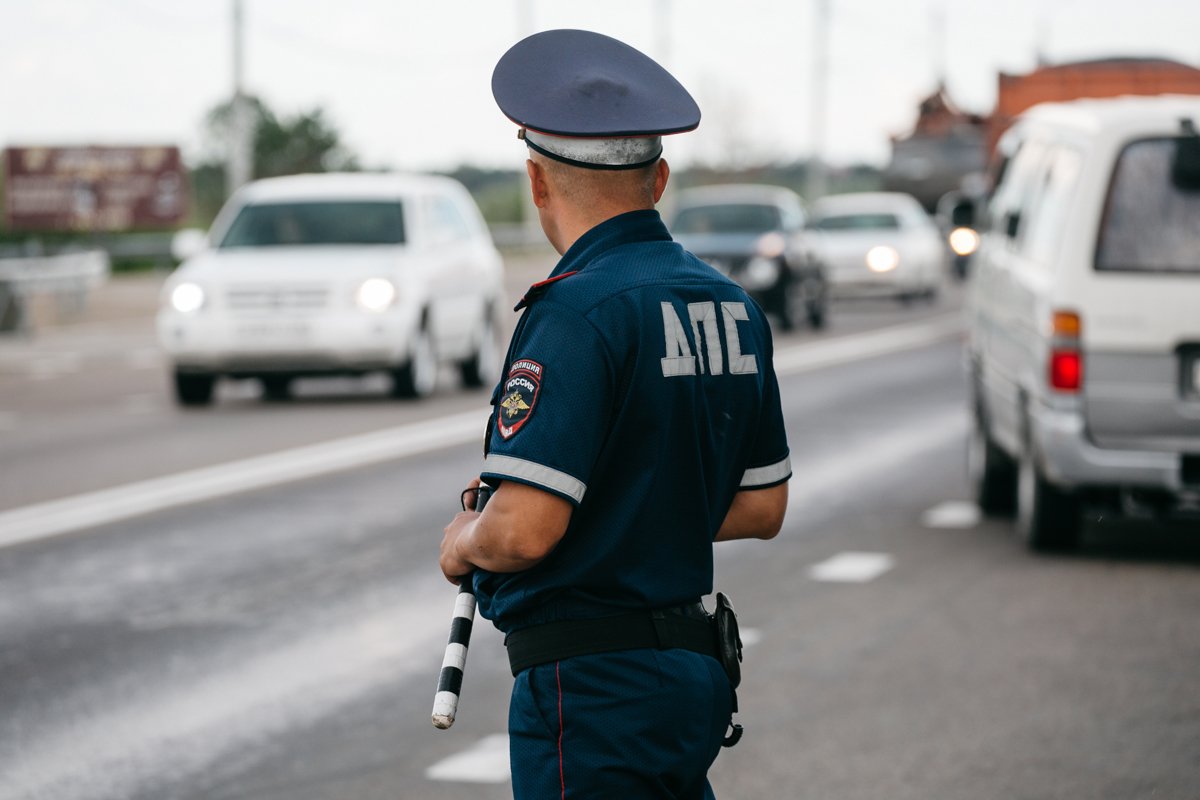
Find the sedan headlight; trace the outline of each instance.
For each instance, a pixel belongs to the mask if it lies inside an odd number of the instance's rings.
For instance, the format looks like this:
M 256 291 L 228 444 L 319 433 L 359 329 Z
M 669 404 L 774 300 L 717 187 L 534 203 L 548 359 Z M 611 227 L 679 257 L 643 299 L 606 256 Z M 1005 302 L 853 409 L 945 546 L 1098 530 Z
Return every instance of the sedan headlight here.
M 757 240 L 756 247 L 756 252 L 758 256 L 769 259 L 779 257 L 785 252 L 787 243 L 783 235 L 777 232 L 770 232 L 763 235 Z
M 956 255 L 965 257 L 971 255 L 978 249 L 980 242 L 980 235 L 970 227 L 958 227 L 951 231 L 948 237 L 949 246 Z
M 871 271 L 878 273 L 886 273 L 896 269 L 901 261 L 898 251 L 894 248 L 883 244 L 870 249 L 866 255 L 866 264 Z
M 192 313 L 198 310 L 205 304 L 205 292 L 200 286 L 194 283 L 186 282 L 178 285 L 171 291 L 169 301 L 172 308 L 181 313 Z
M 750 260 L 741 276 L 740 281 L 745 288 L 752 290 L 765 289 L 771 287 L 777 282 L 780 272 L 780 264 L 778 259 L 773 258 L 755 257 Z
M 362 309 L 373 312 L 380 312 L 386 310 L 394 301 L 397 294 L 395 286 L 388 280 L 381 278 L 367 279 L 358 289 L 355 298 L 357 305 Z

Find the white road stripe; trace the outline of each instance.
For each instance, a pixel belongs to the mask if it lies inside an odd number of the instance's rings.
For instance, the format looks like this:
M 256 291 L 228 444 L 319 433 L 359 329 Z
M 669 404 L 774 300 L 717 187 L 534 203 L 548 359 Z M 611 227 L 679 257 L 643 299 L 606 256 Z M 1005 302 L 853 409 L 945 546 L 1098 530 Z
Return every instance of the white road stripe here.
M 910 462 L 915 454 L 940 447 L 954 441 L 962 441 L 967 429 L 967 415 L 965 410 L 947 415 L 943 409 L 935 409 L 933 413 L 917 419 L 906 419 L 904 425 L 877 435 L 859 444 L 852 444 L 814 465 L 807 464 L 790 480 L 787 516 L 794 520 L 800 518 L 809 508 L 820 506 L 842 486 L 857 485 L 864 492 L 869 492 L 873 482 L 893 479 L 896 470 Z
M 817 581 L 849 583 L 859 583 L 871 581 L 888 571 L 894 566 L 894 559 L 889 554 L 866 552 L 843 552 L 825 561 L 812 565 L 808 571 L 809 577 Z
M 44 355 L 28 363 L 27 368 L 31 379 L 37 381 L 53 379 L 63 375 L 78 372 L 82 363 L 82 355 L 77 352 L 62 352 L 51 355 Z
M 739 634 L 744 648 L 749 648 L 757 644 L 762 641 L 763 637 L 761 629 L 744 627 L 740 629 Z
M 778 375 L 797 374 L 835 365 L 842 364 L 928 345 L 954 338 L 962 333 L 964 325 L 961 313 L 950 313 L 920 322 L 892 326 L 868 332 L 815 341 L 775 352 L 774 368 Z
M 504 783 L 510 779 L 508 740 L 507 734 L 494 734 L 485 737 L 468 749 L 453 755 L 434 764 L 425 770 L 425 776 L 430 780 L 475 783 Z
M 4 798 L 74 798 L 78 800 L 137 796 L 138 789 L 164 776 L 163 753 L 171 753 L 170 777 L 179 779 L 206 771 L 244 749 L 334 716 L 342 706 L 370 693 L 389 691 L 411 679 L 436 677 L 434 655 L 445 635 L 444 605 L 448 588 L 441 575 L 397 575 L 393 599 L 379 603 L 386 611 L 329 621 L 259 652 L 240 654 L 184 686 L 168 680 L 72 719 L 69 725 L 59 720 L 40 729 L 30 729 L 19 744 L 18 757 L 0 764 Z M 499 647 L 499 635 L 488 631 L 482 635 L 488 646 Z
M 148 513 L 423 453 L 468 442 L 482 435 L 485 411 L 481 410 L 444 417 L 200 469 L 16 509 L 0 513 L 0 548 L 69 532 L 88 530 Z M 810 342 L 777 351 L 774 359 L 779 374 L 793 374 L 922 346 L 953 337 L 962 327 L 958 314 L 950 314 L 927 321 L 891 327 L 876 331 Z M 806 493 L 795 491 L 792 503 L 797 503 Z M 66 361 L 79 356 L 71 352 Z
M 943 529 L 968 529 L 976 527 L 980 523 L 981 515 L 979 507 L 974 503 L 966 501 L 946 501 L 925 511 L 921 519 L 921 524 L 925 527 Z
M 122 399 L 120 407 L 122 413 L 133 415 L 140 415 L 150 413 L 163 406 L 163 396 L 159 393 L 139 393 L 141 394 L 130 395 Z
M 162 351 L 157 348 L 141 348 L 128 352 L 126 362 L 130 370 L 142 370 L 163 368 L 166 364 L 166 359 Z
M 161 510 L 409 456 L 464 443 L 481 438 L 486 419 L 484 412 L 472 411 L 438 419 L 407 424 L 403 426 L 195 470 L 0 513 L 0 547 L 90 528 Z

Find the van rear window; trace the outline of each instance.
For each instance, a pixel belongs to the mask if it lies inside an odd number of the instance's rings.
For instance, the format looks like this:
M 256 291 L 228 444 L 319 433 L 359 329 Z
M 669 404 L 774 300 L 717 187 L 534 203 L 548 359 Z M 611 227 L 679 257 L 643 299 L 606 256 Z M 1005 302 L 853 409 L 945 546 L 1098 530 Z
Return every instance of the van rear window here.
M 1172 181 L 1171 172 L 1177 141 L 1174 137 L 1134 141 L 1123 149 L 1117 161 L 1109 189 L 1096 252 L 1095 267 L 1098 271 L 1189 273 L 1200 275 L 1200 192 L 1181 189 Z

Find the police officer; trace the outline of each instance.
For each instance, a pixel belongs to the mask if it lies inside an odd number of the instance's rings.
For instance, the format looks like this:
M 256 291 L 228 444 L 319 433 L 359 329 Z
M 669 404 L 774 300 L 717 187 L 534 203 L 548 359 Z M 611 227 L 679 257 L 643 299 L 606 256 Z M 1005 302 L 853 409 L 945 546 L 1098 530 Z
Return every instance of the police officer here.
M 508 713 L 513 792 L 517 798 L 712 798 L 706 775 L 732 722 L 736 664 L 724 663 L 700 598 L 713 590 L 713 541 L 774 537 L 782 524 L 791 472 L 767 321 L 744 290 L 675 244 L 654 208 L 669 180 L 660 137 L 696 128 L 701 114 L 688 92 L 653 60 L 613 38 L 580 30 L 537 33 L 512 47 L 496 66 L 491 87 L 499 107 L 518 127 L 528 149 L 528 184 L 545 234 L 562 258 L 549 277 L 528 291 L 495 393 L 481 478 L 496 489 L 484 513 L 460 512 L 445 529 L 439 564 L 450 582 L 473 579 L 481 613 L 504 632 L 515 681 Z

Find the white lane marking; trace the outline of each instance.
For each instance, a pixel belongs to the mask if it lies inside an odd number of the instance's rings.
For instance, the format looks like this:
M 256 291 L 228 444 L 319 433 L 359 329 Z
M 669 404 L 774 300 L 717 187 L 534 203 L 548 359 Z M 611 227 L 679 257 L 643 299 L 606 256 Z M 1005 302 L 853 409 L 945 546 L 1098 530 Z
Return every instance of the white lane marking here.
M 31 379 L 35 381 L 41 381 L 53 379 L 68 374 L 78 372 L 82 363 L 82 355 L 77 352 L 62 352 L 51 355 L 43 355 L 28 363 L 27 367 Z
M 67 532 L 89 529 L 132 517 L 179 506 L 432 451 L 478 439 L 484 429 L 486 415 L 478 410 L 428 421 L 415 422 L 398 427 L 195 470 L 39 504 L 0 513 L 0 548 Z
M 851 551 L 841 553 L 811 566 L 808 571 L 809 577 L 817 581 L 849 583 L 859 583 L 871 581 L 888 571 L 894 566 L 894 560 L 889 554 Z
M 409 456 L 468 442 L 481 434 L 484 411 L 464 413 L 200 469 L 16 509 L 0 513 L 0 547 L 100 526 L 161 510 Z M 926 345 L 951 337 L 961 329 L 961 316 L 952 313 L 929 321 L 886 328 L 878 331 L 801 344 L 775 353 L 776 371 L 786 375 Z M 813 499 L 813 492 L 794 490 L 788 508 Z M 861 472 L 861 459 L 843 459 Z M 840 484 L 845 478 L 839 472 L 833 482 Z M 66 353 L 67 358 L 78 360 L 78 353 Z M 248 387 L 241 390 L 252 396 L 255 390 Z M 821 486 L 832 482 L 822 476 Z M 230 387 L 222 396 L 238 391 Z M 838 463 L 844 469 L 851 465 Z
M 126 360 L 129 369 L 134 370 L 139 370 L 156 369 L 164 366 L 166 361 L 162 351 L 157 348 L 139 348 L 128 353 Z
M 394 597 L 381 603 L 387 612 L 352 613 L 255 652 L 230 654 L 222 663 L 186 684 L 166 681 L 69 719 L 49 719 L 41 730 L 29 729 L 19 745 L 18 756 L 0 764 L 5 797 L 86 799 L 139 796 L 139 790 L 168 774 L 174 781 L 205 772 L 247 748 L 336 716 L 338 709 L 372 692 L 383 692 L 418 677 L 436 678 L 436 660 L 446 633 L 449 588 L 440 575 L 408 574 L 392 582 Z M 488 647 L 499 646 L 498 634 L 479 630 Z M 161 753 L 171 751 L 171 762 L 165 774 Z
M 967 415 L 965 409 L 949 415 L 941 408 L 918 419 L 905 419 L 903 425 L 848 447 L 814 465 L 806 465 L 802 471 L 795 472 L 789 484 L 788 515 L 795 519 L 803 515 L 809 507 L 822 505 L 827 497 L 846 485 L 858 485 L 863 492 L 869 492 L 873 483 L 894 476 L 895 470 L 907 464 L 916 453 L 934 449 L 955 441 L 961 441 L 967 430 Z
M 778 375 L 796 374 L 923 346 L 953 338 L 962 332 L 964 326 L 962 314 L 951 313 L 920 322 L 892 326 L 868 332 L 815 341 L 777 351 L 774 356 L 774 367 Z
M 762 630 L 755 628 L 740 628 L 739 633 L 744 648 L 749 648 L 761 642 L 763 638 Z
M 976 527 L 980 523 L 981 515 L 979 507 L 974 503 L 966 501 L 946 501 L 926 510 L 921 517 L 921 523 L 924 527 L 942 529 L 968 529 Z
M 504 783 L 510 779 L 508 740 L 507 734 L 494 734 L 485 737 L 469 748 L 439 761 L 425 770 L 425 777 L 430 780 L 475 783 Z
M 161 393 L 141 393 L 128 396 L 122 399 L 120 407 L 123 413 L 133 415 L 139 415 L 153 412 L 163 405 Z

